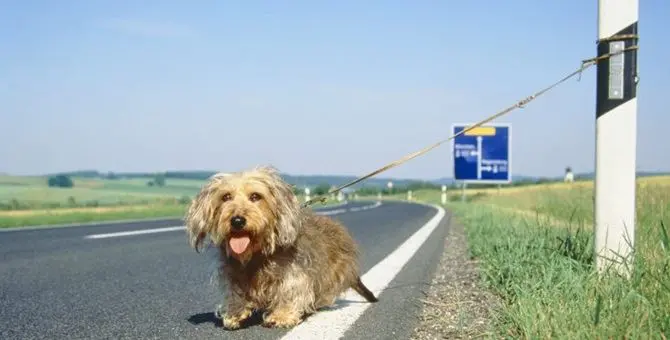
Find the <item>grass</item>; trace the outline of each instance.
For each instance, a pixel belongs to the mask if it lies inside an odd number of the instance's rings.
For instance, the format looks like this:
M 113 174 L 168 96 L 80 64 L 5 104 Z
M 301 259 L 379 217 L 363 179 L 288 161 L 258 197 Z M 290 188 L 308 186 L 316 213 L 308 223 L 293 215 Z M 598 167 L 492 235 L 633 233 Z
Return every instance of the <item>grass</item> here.
M 459 192 L 447 205 L 466 228 L 471 255 L 478 259 L 484 284 L 504 301 L 504 308 L 498 311 L 491 337 L 518 338 L 603 339 L 608 338 L 664 339 L 670 336 L 670 223 L 670 177 L 639 178 L 637 188 L 637 220 L 634 270 L 630 280 L 609 272 L 602 276 L 596 275 L 593 265 L 593 184 L 589 182 L 582 183 L 541 185 L 524 188 L 473 190 L 468 192 L 469 203 L 461 203 Z M 438 203 L 440 193 L 433 191 L 414 192 L 414 197 L 421 201 Z
M 39 176 L 26 177 L 10 176 L 0 176 L 0 228 L 5 227 L 95 222 L 115 220 L 172 217 L 182 217 L 185 211 L 186 205 L 204 182 L 193 180 L 180 180 L 168 181 L 166 187 L 150 187 L 146 185 L 147 179 L 133 179 L 113 180 L 78 178 L 72 178 L 75 184 L 74 188 L 58 188 L 48 187 L 46 178 Z
M 36 180 L 40 177 L 14 177 L 2 176 L 0 180 L 0 207 L 5 210 L 52 209 L 59 208 L 111 206 L 124 205 L 149 204 L 177 200 L 185 196 L 194 196 L 202 182 L 194 180 L 191 187 L 183 187 L 170 183 L 164 187 L 148 187 L 145 183 L 128 180 L 113 181 L 109 180 L 74 179 L 75 184 L 74 188 L 63 188 L 47 187 L 46 179 Z
M 30 211 L 24 214 L 0 214 L 0 228 L 59 224 L 80 223 L 152 218 L 181 218 L 186 210 L 186 205 L 169 205 L 143 205 L 112 207 L 92 208 L 61 209 Z

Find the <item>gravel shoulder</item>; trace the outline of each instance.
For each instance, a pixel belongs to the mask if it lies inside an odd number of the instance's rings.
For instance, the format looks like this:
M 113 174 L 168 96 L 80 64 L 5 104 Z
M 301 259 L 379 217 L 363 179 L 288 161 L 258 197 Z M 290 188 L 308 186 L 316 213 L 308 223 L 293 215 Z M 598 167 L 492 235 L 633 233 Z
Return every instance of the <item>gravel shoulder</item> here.
M 498 305 L 498 298 L 487 291 L 482 285 L 476 260 L 470 258 L 467 245 L 467 241 L 464 227 L 452 216 L 452 224 L 445 239 L 445 246 L 443 254 L 429 288 L 424 292 L 425 296 L 420 302 L 422 306 L 418 324 L 412 334 L 411 339 L 416 340 L 441 339 L 463 339 L 486 338 L 491 336 L 489 332 L 494 315 L 492 313 Z

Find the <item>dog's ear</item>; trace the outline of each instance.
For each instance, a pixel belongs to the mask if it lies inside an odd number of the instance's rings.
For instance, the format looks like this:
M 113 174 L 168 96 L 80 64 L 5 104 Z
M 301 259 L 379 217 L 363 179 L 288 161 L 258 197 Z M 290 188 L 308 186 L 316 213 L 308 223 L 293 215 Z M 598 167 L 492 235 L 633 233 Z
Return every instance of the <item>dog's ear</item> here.
M 209 229 L 208 224 L 210 223 L 207 219 L 211 205 L 209 202 L 209 194 L 203 189 L 196 196 L 189 206 L 184 219 L 190 246 L 194 248 L 197 253 Z
M 190 245 L 198 252 L 206 236 L 210 231 L 215 213 L 216 208 L 213 203 L 214 198 L 213 196 L 215 184 L 220 184 L 223 180 L 224 174 L 217 174 L 211 178 L 209 182 L 204 185 L 191 203 L 186 213 L 185 218 L 186 229 Z
M 289 245 L 293 243 L 298 235 L 298 231 L 301 226 L 300 215 L 301 206 L 294 192 L 293 187 L 282 179 L 278 171 L 272 167 L 261 167 L 256 169 L 264 174 L 269 180 L 267 184 L 271 192 L 275 199 L 277 219 L 276 228 L 276 245 L 283 246 Z

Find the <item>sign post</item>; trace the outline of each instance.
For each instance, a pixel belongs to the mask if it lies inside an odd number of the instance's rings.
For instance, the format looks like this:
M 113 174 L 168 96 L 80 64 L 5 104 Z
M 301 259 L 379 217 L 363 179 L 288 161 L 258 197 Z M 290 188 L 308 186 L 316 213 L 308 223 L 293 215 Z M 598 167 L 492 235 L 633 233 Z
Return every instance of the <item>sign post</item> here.
M 461 184 L 461 202 L 466 202 L 466 198 L 467 182 L 463 181 Z
M 461 200 L 465 200 L 465 189 L 468 183 L 507 184 L 511 182 L 511 124 L 490 124 L 477 127 L 455 137 L 452 142 L 452 146 L 454 169 L 454 179 L 461 182 L 463 191 Z M 453 134 L 457 134 L 474 124 L 453 124 L 452 129 Z
M 636 203 L 636 138 L 637 116 L 637 49 L 632 49 L 602 60 L 597 64 L 596 109 L 595 210 L 594 214 L 595 228 L 595 257 L 596 267 L 600 272 L 611 264 L 619 263 L 618 269 L 623 272 L 626 268 L 630 269 L 630 264 L 635 235 Z M 637 45 L 638 23 L 638 0 L 598 0 L 598 56 L 614 53 Z

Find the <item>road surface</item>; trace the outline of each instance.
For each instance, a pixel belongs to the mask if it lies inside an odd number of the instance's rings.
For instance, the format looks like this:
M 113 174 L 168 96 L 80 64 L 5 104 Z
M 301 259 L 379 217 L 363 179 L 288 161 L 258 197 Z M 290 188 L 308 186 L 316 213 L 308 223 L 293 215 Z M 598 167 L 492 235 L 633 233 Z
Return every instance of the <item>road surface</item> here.
M 259 339 L 329 339 L 343 336 L 347 339 L 406 339 L 412 332 L 420 306 L 417 300 L 426 286 L 441 254 L 449 217 L 443 210 L 421 205 L 396 202 L 355 202 L 341 206 L 316 209 L 345 223 L 361 246 L 362 254 L 361 263 L 363 280 L 381 300 L 375 304 L 351 302 L 338 309 L 323 312 L 312 317 L 293 330 L 269 329 L 258 325 L 231 332 L 223 329 L 213 313 L 216 304 L 222 302 L 219 293 L 209 280 L 214 268 L 214 252 L 197 253 L 189 247 L 181 220 L 120 223 L 0 232 L 0 339 L 185 339 L 232 338 L 244 340 Z

